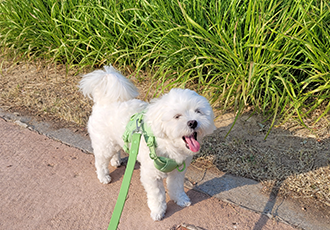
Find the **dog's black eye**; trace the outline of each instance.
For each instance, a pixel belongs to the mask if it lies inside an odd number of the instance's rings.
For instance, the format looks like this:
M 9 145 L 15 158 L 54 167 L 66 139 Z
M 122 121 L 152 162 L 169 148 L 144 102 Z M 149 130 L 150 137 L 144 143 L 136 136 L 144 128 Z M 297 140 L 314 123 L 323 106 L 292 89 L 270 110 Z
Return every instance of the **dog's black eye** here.
M 196 109 L 195 112 L 201 114 L 201 111 L 198 109 Z
M 177 114 L 173 117 L 176 119 L 179 119 L 182 115 L 181 114 Z

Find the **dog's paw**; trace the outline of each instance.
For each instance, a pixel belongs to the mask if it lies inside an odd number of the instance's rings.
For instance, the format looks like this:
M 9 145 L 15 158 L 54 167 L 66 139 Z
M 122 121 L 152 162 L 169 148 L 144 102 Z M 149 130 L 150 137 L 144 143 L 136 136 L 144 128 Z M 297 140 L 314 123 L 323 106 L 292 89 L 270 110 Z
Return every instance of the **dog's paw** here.
M 116 158 L 112 158 L 110 162 L 113 167 L 117 167 L 121 166 L 121 159 Z
M 176 204 L 182 207 L 186 207 L 191 205 L 191 202 L 189 198 L 186 194 L 183 195 L 179 198 L 181 199 L 179 199 L 176 201 L 174 202 L 178 203 Z
M 108 174 L 103 176 L 98 175 L 98 177 L 99 181 L 103 184 L 108 184 L 112 181 L 111 180 L 110 174 L 109 176 Z
M 177 205 L 181 206 L 182 207 L 186 207 L 191 205 L 190 199 L 189 201 L 185 201 L 179 200 L 181 201 L 177 201 Z
M 155 221 L 159 221 L 163 219 L 165 215 L 165 211 L 163 212 L 151 212 L 150 217 L 151 215 L 151 218 Z

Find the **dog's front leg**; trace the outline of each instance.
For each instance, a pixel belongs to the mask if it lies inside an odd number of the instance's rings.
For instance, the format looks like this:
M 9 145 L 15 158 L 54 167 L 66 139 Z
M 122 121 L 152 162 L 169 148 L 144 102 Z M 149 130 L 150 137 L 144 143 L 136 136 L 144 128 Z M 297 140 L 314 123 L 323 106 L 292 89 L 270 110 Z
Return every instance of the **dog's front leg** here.
M 147 170 L 142 170 L 145 168 L 141 167 L 141 181 L 145 189 L 147 194 L 147 198 L 148 206 L 151 212 L 150 217 L 155 221 L 161 220 L 164 216 L 167 208 L 165 190 L 162 179 L 157 177 L 151 172 Z
M 169 173 L 169 174 L 166 181 L 167 183 L 167 187 L 170 198 L 180 206 L 183 207 L 190 206 L 191 202 L 189 198 L 186 194 L 184 190 L 184 183 L 185 173 L 187 169 L 188 166 L 190 165 L 191 159 L 187 159 L 189 160 L 186 160 L 186 167 L 184 171 L 180 172 L 176 169 Z

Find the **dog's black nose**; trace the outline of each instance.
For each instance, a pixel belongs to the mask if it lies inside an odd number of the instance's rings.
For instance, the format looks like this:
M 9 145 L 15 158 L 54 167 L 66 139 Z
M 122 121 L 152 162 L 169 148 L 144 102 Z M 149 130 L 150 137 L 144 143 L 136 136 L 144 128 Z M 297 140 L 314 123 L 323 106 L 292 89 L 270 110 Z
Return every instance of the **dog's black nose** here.
M 197 127 L 198 123 L 196 120 L 189 120 L 187 123 L 187 124 L 190 128 L 195 129 Z

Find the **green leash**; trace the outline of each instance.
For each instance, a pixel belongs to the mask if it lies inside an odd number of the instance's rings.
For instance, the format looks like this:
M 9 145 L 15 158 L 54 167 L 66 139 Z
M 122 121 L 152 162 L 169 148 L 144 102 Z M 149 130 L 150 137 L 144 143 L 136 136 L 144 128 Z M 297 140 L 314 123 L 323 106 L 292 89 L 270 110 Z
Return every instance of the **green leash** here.
M 131 149 L 129 156 L 128 161 L 123 179 L 123 181 L 121 187 L 115 207 L 109 224 L 108 230 L 116 230 L 118 225 L 126 199 L 131 179 L 138 153 L 140 140 L 141 138 L 141 133 L 140 133 L 135 132 L 132 136 L 132 140 Z
M 123 148 L 125 152 L 129 152 L 129 156 L 121 187 L 115 207 L 109 224 L 108 230 L 116 230 L 118 226 L 119 222 L 129 189 L 130 183 L 138 153 L 142 133 L 148 146 L 150 151 L 150 158 L 154 160 L 154 164 L 157 169 L 163 172 L 170 172 L 176 168 L 180 173 L 186 168 L 185 161 L 182 165 L 178 165 L 174 160 L 168 158 L 162 157 L 158 157 L 155 150 L 156 146 L 155 136 L 152 133 L 151 129 L 144 123 L 143 119 L 145 111 L 143 111 L 140 113 L 134 114 L 127 125 L 123 138 L 125 143 Z M 128 143 L 131 143 L 131 149 L 128 148 Z M 183 165 L 182 169 L 178 168 Z

